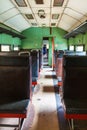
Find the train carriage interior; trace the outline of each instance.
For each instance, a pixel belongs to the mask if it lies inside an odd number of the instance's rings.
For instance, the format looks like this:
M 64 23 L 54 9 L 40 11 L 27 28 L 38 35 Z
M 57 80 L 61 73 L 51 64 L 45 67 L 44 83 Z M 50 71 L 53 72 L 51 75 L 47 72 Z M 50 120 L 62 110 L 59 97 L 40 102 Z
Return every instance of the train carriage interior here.
M 0 130 L 87 130 L 87 0 L 0 0 Z

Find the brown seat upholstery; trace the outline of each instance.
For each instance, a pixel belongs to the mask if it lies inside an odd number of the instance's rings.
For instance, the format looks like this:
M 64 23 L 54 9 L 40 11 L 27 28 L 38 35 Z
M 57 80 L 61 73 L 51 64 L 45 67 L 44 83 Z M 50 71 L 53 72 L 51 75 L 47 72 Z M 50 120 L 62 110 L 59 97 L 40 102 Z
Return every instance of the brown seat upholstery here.
M 0 118 L 3 117 L 10 117 L 25 118 L 27 113 L 27 109 L 30 99 L 30 89 L 31 85 L 30 76 L 30 60 L 29 56 L 25 55 L 27 56 L 10 55 L 0 55 Z
M 65 109 L 65 117 L 69 119 L 87 119 L 87 56 L 64 56 L 63 63 L 63 98 Z

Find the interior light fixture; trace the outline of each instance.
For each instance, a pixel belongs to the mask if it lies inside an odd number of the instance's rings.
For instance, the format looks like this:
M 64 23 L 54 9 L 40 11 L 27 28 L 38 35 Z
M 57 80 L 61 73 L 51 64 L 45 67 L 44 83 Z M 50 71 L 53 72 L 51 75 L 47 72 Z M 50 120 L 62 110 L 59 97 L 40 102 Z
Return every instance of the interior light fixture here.
M 32 26 L 37 26 L 37 23 L 32 23 L 31 22 Z
M 35 0 L 36 4 L 43 4 L 43 0 Z
M 52 14 L 52 19 L 58 19 L 59 15 L 60 14 Z
M 25 1 L 26 0 L 15 0 L 16 4 L 20 7 L 27 7 L 27 5 Z
M 45 13 L 43 9 L 39 10 L 38 11 L 38 15 L 41 19 L 45 18 Z
M 51 26 L 56 26 L 56 23 L 51 23 Z
M 31 14 L 25 14 L 25 16 L 29 19 L 34 19 L 33 15 Z
M 46 27 L 46 24 L 44 23 L 43 22 L 42 27 Z
M 62 6 L 64 1 L 65 0 L 54 0 L 54 4 L 52 5 L 57 6 Z

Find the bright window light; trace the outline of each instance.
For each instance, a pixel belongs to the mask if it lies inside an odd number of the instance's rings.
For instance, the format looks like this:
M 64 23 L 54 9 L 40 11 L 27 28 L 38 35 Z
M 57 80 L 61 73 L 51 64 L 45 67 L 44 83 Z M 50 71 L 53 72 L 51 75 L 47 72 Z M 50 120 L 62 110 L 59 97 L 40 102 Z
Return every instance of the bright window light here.
M 18 45 L 17 47 L 16 45 L 14 48 L 15 51 L 18 51 L 19 49 Z
M 10 46 L 8 45 L 1 45 L 1 51 L 10 51 Z
M 83 51 L 83 46 L 76 46 L 76 51 Z
M 72 45 L 70 45 L 69 50 L 74 51 L 74 46 Z

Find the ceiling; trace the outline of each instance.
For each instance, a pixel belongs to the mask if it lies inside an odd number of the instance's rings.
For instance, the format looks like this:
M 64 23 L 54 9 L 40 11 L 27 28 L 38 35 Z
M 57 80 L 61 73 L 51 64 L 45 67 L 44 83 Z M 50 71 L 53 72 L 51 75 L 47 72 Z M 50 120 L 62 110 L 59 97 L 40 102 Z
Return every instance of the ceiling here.
M 69 32 L 75 28 L 76 27 L 80 25 L 85 21 L 87 20 L 87 0 L 0 0 L 0 22 L 5 24 L 6 25 L 11 27 L 20 32 L 21 32 L 26 29 L 30 27 L 59 27 Z

